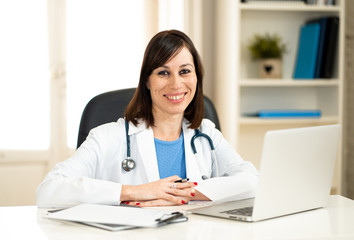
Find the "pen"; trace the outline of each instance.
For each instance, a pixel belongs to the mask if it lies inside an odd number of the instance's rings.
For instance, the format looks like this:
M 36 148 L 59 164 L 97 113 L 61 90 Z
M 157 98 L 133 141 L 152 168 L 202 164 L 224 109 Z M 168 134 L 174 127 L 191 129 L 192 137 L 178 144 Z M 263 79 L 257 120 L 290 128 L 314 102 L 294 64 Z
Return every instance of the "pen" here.
M 174 181 L 174 183 L 183 183 L 189 181 L 189 178 L 185 178 L 187 179 L 182 179 Z
M 161 218 L 154 220 L 157 221 L 159 226 L 165 225 L 169 223 L 175 222 L 176 220 L 183 221 L 187 221 L 188 219 L 183 213 L 179 212 L 174 212 L 169 215 L 167 214 L 163 215 Z

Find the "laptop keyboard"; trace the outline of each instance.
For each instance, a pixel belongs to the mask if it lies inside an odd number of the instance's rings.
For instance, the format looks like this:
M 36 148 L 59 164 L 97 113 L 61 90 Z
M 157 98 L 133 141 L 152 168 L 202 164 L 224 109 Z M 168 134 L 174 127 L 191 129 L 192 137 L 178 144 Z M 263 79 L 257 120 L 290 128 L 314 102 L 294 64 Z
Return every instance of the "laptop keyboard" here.
M 221 212 L 220 213 L 230 214 L 234 215 L 238 215 L 251 216 L 252 215 L 253 207 L 246 207 L 244 208 L 234 209 Z

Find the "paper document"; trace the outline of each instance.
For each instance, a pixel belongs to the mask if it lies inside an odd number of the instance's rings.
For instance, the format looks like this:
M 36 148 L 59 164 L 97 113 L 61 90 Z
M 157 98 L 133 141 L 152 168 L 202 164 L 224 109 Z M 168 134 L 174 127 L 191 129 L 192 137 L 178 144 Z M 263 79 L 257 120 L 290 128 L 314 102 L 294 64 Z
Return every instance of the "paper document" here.
M 124 225 L 128 226 L 143 227 L 157 227 L 168 223 L 169 219 L 174 220 L 179 217 L 185 218 L 182 213 L 175 213 L 171 211 L 167 210 L 149 209 L 145 208 L 121 206 L 100 205 L 94 204 L 82 204 L 77 206 L 53 213 L 47 215 L 46 218 L 58 220 L 63 220 L 84 223 L 90 225 L 94 225 L 95 223 L 106 224 Z
M 212 178 L 198 182 L 198 186 L 194 188 L 202 193 L 214 202 L 234 201 L 247 198 L 254 197 L 254 191 L 256 187 L 257 181 L 257 177 L 251 178 L 249 173 L 244 172 L 239 174 L 235 176 Z

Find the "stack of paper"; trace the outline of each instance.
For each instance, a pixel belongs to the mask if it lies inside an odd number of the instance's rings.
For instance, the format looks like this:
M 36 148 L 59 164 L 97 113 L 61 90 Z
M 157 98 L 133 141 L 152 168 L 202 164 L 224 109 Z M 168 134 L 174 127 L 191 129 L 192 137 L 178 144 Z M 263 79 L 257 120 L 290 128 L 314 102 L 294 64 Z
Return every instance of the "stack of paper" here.
M 114 231 L 127 229 L 141 227 L 158 227 L 169 223 L 183 221 L 187 221 L 187 218 L 184 213 L 177 212 L 173 212 L 169 210 L 150 209 L 144 208 L 125 206 L 115 206 L 91 204 L 83 204 L 63 210 L 48 214 L 46 218 L 57 220 L 62 220 L 81 223 Z

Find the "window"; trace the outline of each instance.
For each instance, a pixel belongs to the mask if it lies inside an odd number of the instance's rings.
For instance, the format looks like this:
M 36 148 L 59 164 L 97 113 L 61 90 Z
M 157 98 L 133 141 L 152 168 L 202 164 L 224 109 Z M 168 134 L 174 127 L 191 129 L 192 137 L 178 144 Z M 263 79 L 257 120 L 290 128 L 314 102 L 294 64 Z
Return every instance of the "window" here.
M 76 0 L 74 1 L 67 1 L 67 105 L 68 146 L 72 148 L 76 147 L 77 136 L 80 119 L 82 112 L 86 104 L 91 98 L 100 93 L 117 89 L 135 87 L 137 86 L 139 79 L 140 68 L 142 61 L 145 44 L 144 17 L 143 0 L 126 1 L 108 0 Z
M 33 150 L 47 149 L 49 146 L 49 107 L 50 103 L 49 96 L 48 44 L 47 23 L 47 6 L 45 0 L 30 1 L 26 0 L 13 0 L 9 1 L 0 1 L 0 29 L 1 33 L 0 46 L 0 79 L 1 83 L 0 92 L 0 107 L 1 111 L 0 138 L 0 148 L 14 150 L 18 149 Z
M 184 12 L 184 0 L 159 0 L 158 4 L 159 10 L 158 9 L 159 14 L 159 18 L 158 25 L 159 31 L 172 29 L 176 29 L 182 31 L 185 29 L 184 24 L 185 19 Z
M 131 1 L 103 0 L 79 0 L 63 2 L 39 0 L 34 1 L 22 0 L 0 1 L 0 29 L 1 33 L 0 48 L 0 79 L 1 83 L 0 94 L 1 123 L 0 128 L 0 149 L 21 150 L 47 150 L 51 145 L 55 146 L 64 143 L 51 142 L 50 137 L 53 133 L 53 129 L 67 127 L 58 131 L 67 131 L 67 143 L 70 148 L 76 148 L 77 135 L 81 114 L 87 102 L 96 95 L 110 90 L 133 87 L 137 87 L 144 50 L 147 43 L 145 27 L 146 22 L 144 10 L 144 4 L 150 4 L 154 1 L 135 0 Z M 67 115 L 66 122 L 58 126 L 50 126 L 50 116 L 64 116 L 51 101 L 49 66 L 49 47 L 55 48 L 54 54 L 59 54 L 55 59 L 65 66 L 66 78 L 66 84 L 54 85 L 56 93 L 66 91 L 66 98 L 55 98 L 54 102 L 66 102 Z M 157 31 L 175 28 L 184 31 L 184 0 L 156 0 L 154 7 L 158 7 L 158 16 Z M 50 21 L 49 25 L 51 36 L 51 41 L 56 41 L 55 45 L 48 45 L 48 13 Z M 59 39 L 62 30 L 66 33 L 66 44 Z M 65 22 L 66 17 L 66 25 L 58 27 L 56 23 Z M 61 14 L 56 13 L 59 6 L 62 10 Z M 55 141 L 62 141 L 62 138 L 54 138 Z M 48 3 L 51 10 L 47 13 Z
M 67 1 L 67 101 L 67 141 L 70 148 L 76 147 L 79 124 L 82 112 L 87 102 L 93 97 L 104 92 L 118 89 L 134 87 L 138 85 L 141 64 L 146 44 L 144 20 L 144 4 L 151 4 L 147 1 L 141 0 L 127 1 L 105 0 L 77 0 L 75 1 Z M 158 0 L 159 21 L 158 25 L 159 31 L 174 28 L 183 31 L 184 27 L 183 0 Z
M 0 80 L 1 84 L 0 91 L 0 170 L 5 174 L 0 174 L 0 188 L 5 198 L 1 198 L 0 205 L 20 205 L 35 204 L 35 191 L 44 176 L 58 161 L 62 161 L 72 155 L 76 142 L 80 117 L 85 105 L 93 96 L 106 91 L 122 88 L 135 87 L 138 81 L 143 52 L 147 43 L 145 28 L 151 35 L 156 30 L 175 28 L 182 30 L 180 23 L 183 12 L 176 13 L 176 2 L 182 5 L 185 0 L 81 0 L 67 1 L 45 0 L 12 0 L 10 1 L 0 1 Z M 177 24 L 170 20 L 176 15 L 180 16 Z M 146 12 L 153 13 L 151 20 L 144 16 Z M 7 186 L 9 181 L 16 186 L 15 190 Z M 157 18 L 169 24 L 162 25 L 157 22 Z M 169 1 L 165 8 L 160 2 Z M 156 12 L 167 11 L 163 16 Z

